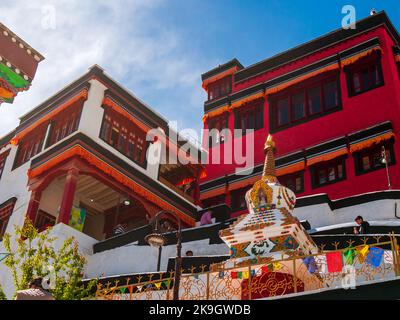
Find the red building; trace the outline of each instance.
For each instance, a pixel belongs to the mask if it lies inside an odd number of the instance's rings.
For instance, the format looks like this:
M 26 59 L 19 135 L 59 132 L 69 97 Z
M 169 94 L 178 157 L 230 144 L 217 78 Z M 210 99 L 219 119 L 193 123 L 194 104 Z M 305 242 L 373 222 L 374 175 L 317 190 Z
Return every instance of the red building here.
M 368 192 L 388 189 L 388 180 L 383 159 L 382 146 L 385 146 L 392 189 L 400 189 L 400 147 L 396 140 L 400 127 L 400 37 L 385 12 L 380 12 L 357 22 L 355 29 L 340 29 L 267 59 L 246 67 L 234 59 L 207 72 L 202 75 L 203 87 L 208 94 L 208 100 L 204 103 L 204 129 L 254 129 L 254 171 L 247 175 L 239 175 L 234 171 L 240 164 L 234 163 L 207 164 L 207 178 L 201 183 L 201 199 L 204 207 L 225 203 L 231 207 L 234 216 L 245 211 L 244 194 L 259 176 L 264 161 L 263 144 L 268 133 L 273 134 L 277 147 L 277 169 L 280 182 L 295 191 L 298 197 L 315 194 L 326 193 L 332 200 Z M 223 133 L 214 140 L 206 136 L 202 137 L 204 146 L 209 152 L 209 162 L 215 153 L 233 153 L 245 139 L 244 134 L 225 137 Z

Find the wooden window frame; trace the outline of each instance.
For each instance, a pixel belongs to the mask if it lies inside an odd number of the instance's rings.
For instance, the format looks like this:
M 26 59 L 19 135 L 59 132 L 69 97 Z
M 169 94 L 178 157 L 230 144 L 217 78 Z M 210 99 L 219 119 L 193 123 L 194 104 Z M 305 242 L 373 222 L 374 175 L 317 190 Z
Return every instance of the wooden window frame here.
M 255 103 L 247 104 L 243 106 L 238 110 L 236 110 L 234 114 L 235 118 L 235 129 L 239 129 L 242 130 L 242 135 L 246 134 L 246 130 L 252 130 L 256 131 L 262 129 L 264 126 L 264 100 Z M 245 128 L 242 127 L 242 119 L 245 118 L 248 125 L 249 117 L 253 118 L 254 123 L 253 124 L 253 129 L 248 126 Z
M 209 133 L 213 130 L 213 129 L 217 129 L 219 131 L 218 142 L 217 140 L 215 144 L 213 144 L 214 139 L 213 138 L 210 134 L 208 136 L 208 146 L 211 147 L 218 145 L 224 144 L 227 140 L 227 139 L 228 138 L 221 134 L 226 129 L 230 130 L 229 129 L 229 113 L 226 112 L 221 115 L 212 118 L 208 120 L 208 127 Z
M 111 109 L 105 107 L 99 138 L 119 152 L 144 169 L 147 166 L 146 155 L 149 144 L 146 140 L 146 133 L 133 122 L 127 118 L 120 115 Z M 129 146 L 129 141 L 134 142 L 133 155 L 130 155 Z M 113 131 L 118 132 L 115 143 L 111 140 Z M 124 137 L 124 141 L 121 145 L 122 137 Z
M 310 168 L 311 172 L 312 188 L 314 189 L 327 186 L 335 183 L 343 181 L 347 179 L 346 164 L 346 160 L 347 156 L 343 156 L 324 162 L 318 163 L 314 165 Z M 321 169 L 325 170 L 326 176 L 326 182 L 321 184 L 319 181 L 319 173 Z M 335 173 L 336 179 L 329 181 L 329 169 L 334 166 Z M 340 178 L 338 178 L 338 166 L 341 164 L 343 168 L 343 176 Z
M 0 181 L 1 179 L 5 168 L 8 155 L 9 155 L 10 149 L 0 154 Z
M 242 211 L 243 210 L 247 208 L 247 204 L 246 201 L 244 201 L 244 205 L 242 206 L 237 206 L 238 202 L 239 204 L 242 196 L 244 200 L 246 199 L 244 198 L 247 191 L 249 190 L 250 186 L 248 187 L 242 188 L 231 191 L 231 206 L 232 212 Z
M 16 198 L 12 198 L 1 204 L 0 208 L 0 241 L 1 241 L 4 235 L 8 225 L 9 221 L 10 218 L 14 210 L 15 204 L 17 200 Z M 2 213 L 1 210 L 7 207 L 8 205 L 9 209 L 9 212 L 6 214 Z
M 383 164 L 380 166 L 374 167 L 372 166 L 368 169 L 364 170 L 362 164 L 362 160 L 364 156 L 369 156 L 370 160 L 370 164 L 373 160 L 372 158 L 374 153 L 379 152 L 380 154 L 382 146 L 385 146 L 386 151 L 390 152 L 390 161 L 387 166 L 392 166 L 396 164 L 396 161 L 394 149 L 394 141 L 391 139 L 390 141 L 386 141 L 361 150 L 353 154 L 355 170 L 356 177 L 357 176 L 365 174 L 378 170 L 385 169 L 386 166 Z
M 209 84 L 208 89 L 208 101 L 212 101 L 217 100 L 225 96 L 226 96 L 232 92 L 232 76 L 227 76 L 214 82 Z
M 283 90 L 283 91 L 273 95 L 269 98 L 270 114 L 270 132 L 273 133 L 301 124 L 329 114 L 338 111 L 342 109 L 342 102 L 340 82 L 340 73 L 337 71 L 321 76 L 319 76 L 311 80 L 311 79 Z M 295 120 L 293 116 L 293 98 L 295 95 L 304 93 L 304 105 L 305 113 L 303 117 Z M 332 83 L 336 83 L 337 106 L 332 108 L 327 108 L 325 91 L 326 89 L 326 85 Z M 311 89 L 317 88 L 318 86 L 320 90 L 320 104 L 321 111 L 312 113 L 310 111 L 311 106 L 309 97 L 310 97 L 309 93 Z M 289 122 L 284 124 L 279 124 L 278 102 L 288 98 Z
M 368 57 L 349 66 L 345 67 L 346 79 L 347 83 L 348 95 L 349 97 L 353 97 L 375 89 L 384 86 L 384 78 L 381 61 L 381 54 L 375 54 L 374 56 Z M 377 69 L 380 79 L 380 83 L 371 84 L 371 86 L 367 88 L 363 87 L 364 85 L 361 77 L 360 80 L 361 90 L 358 92 L 355 91 L 353 78 L 355 73 L 359 73 L 366 68 L 368 68 L 369 81 L 371 80 L 372 70 L 373 66 L 376 66 L 378 70 Z
M 295 194 L 299 194 L 304 192 L 304 171 L 300 171 L 296 172 L 280 176 L 278 176 L 279 183 L 288 188 L 290 187 L 287 185 L 287 181 L 289 180 L 293 180 L 295 185 L 296 185 L 296 179 L 299 178 L 301 179 L 301 187 L 299 190 L 295 189 L 296 190 L 291 189 Z

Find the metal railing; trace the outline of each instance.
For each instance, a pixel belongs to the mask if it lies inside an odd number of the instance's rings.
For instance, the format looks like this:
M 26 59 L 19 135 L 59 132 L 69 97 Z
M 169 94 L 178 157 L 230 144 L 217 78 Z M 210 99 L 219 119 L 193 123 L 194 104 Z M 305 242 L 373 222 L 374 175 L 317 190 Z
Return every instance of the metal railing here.
M 376 281 L 395 279 L 400 275 L 399 262 L 399 249 L 395 234 L 385 236 L 374 236 L 376 241 L 372 244 L 369 237 L 360 237 L 358 244 L 351 240 L 346 248 L 327 251 L 321 250 L 315 254 L 305 256 L 293 255 L 289 258 L 275 260 L 269 259 L 257 264 L 227 266 L 227 262 L 212 265 L 208 271 L 204 272 L 207 266 L 202 265 L 202 272 L 194 273 L 195 267 L 184 270 L 180 285 L 179 296 L 180 300 L 247 300 L 251 299 L 284 297 L 289 294 L 315 292 L 337 288 L 351 287 Z M 173 272 L 158 276 L 151 276 L 150 281 L 142 282 L 140 276 L 129 278 L 124 284 L 116 283 L 99 284 L 96 293 L 96 298 L 106 300 L 168 300 L 172 299 L 173 281 Z M 336 270 L 328 261 L 331 253 L 342 258 L 342 266 L 336 265 Z M 337 241 L 332 244 L 339 248 L 341 244 Z M 376 257 L 370 255 L 377 252 L 382 256 Z

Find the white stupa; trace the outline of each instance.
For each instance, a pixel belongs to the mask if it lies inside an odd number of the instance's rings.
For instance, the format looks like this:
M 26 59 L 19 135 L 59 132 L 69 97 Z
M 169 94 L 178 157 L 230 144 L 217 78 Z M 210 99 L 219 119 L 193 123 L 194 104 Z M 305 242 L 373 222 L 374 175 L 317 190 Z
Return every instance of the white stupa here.
M 254 183 L 253 187 L 246 193 L 246 200 L 249 213 L 240 217 L 227 229 L 221 230 L 220 235 L 221 239 L 230 247 L 231 255 L 230 262 L 236 266 L 258 263 L 264 263 L 285 258 L 310 254 L 318 252 L 318 248 L 308 234 L 304 229 L 297 218 L 292 215 L 296 200 L 294 192 L 284 186 L 280 185 L 276 176 L 274 154 L 275 146 L 271 135 L 269 135 L 264 148 L 266 155 L 263 173 L 261 179 Z

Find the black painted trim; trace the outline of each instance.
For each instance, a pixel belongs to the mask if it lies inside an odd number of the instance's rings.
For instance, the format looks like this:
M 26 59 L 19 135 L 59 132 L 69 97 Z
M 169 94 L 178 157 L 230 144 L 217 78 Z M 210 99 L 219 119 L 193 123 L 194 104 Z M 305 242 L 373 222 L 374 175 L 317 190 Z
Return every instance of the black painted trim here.
M 203 81 L 222 72 L 231 68 L 237 66 L 239 70 L 243 69 L 244 68 L 242 64 L 235 58 L 206 72 L 201 75 L 202 81 Z
M 11 139 L 15 136 L 16 132 L 16 130 L 14 130 L 10 132 L 4 136 L 0 138 L 0 149 L 4 147 L 9 143 L 10 143 Z
M 82 77 L 54 96 L 50 98 L 28 113 L 20 118 L 20 123 L 16 130 L 17 133 L 23 130 L 27 127 L 58 107 L 62 104 L 68 101 L 72 97 L 84 89 L 90 90 L 90 83 L 83 77 Z
M 352 206 L 366 203 L 379 200 L 396 200 L 400 199 L 400 190 L 388 190 L 386 191 L 379 191 L 357 195 L 349 197 L 336 200 L 331 200 L 327 194 L 320 194 L 313 196 L 309 196 L 297 198 L 296 203 L 296 208 L 304 207 L 314 205 L 324 204 L 324 203 L 328 204 L 331 210 L 335 210 L 338 209 Z
M 257 75 L 263 73 L 294 60 L 321 50 L 334 44 L 345 40 L 382 25 L 385 25 L 396 42 L 400 44 L 400 37 L 384 10 L 371 16 L 365 18 L 356 22 L 356 29 L 346 29 L 341 28 L 331 32 L 313 40 L 281 53 L 252 65 L 237 72 L 234 77 L 236 83 L 240 82 Z
M 333 140 L 316 145 L 309 148 L 305 149 L 307 157 L 308 158 L 309 158 L 317 154 L 322 153 L 328 152 L 334 149 L 338 149 L 340 147 L 347 147 L 347 141 L 346 137 L 340 137 Z
M 350 134 L 349 133 L 348 137 L 350 143 L 381 133 L 382 133 L 386 131 L 393 130 L 393 127 L 391 122 L 390 121 L 386 121 L 370 127 L 358 131 Z

